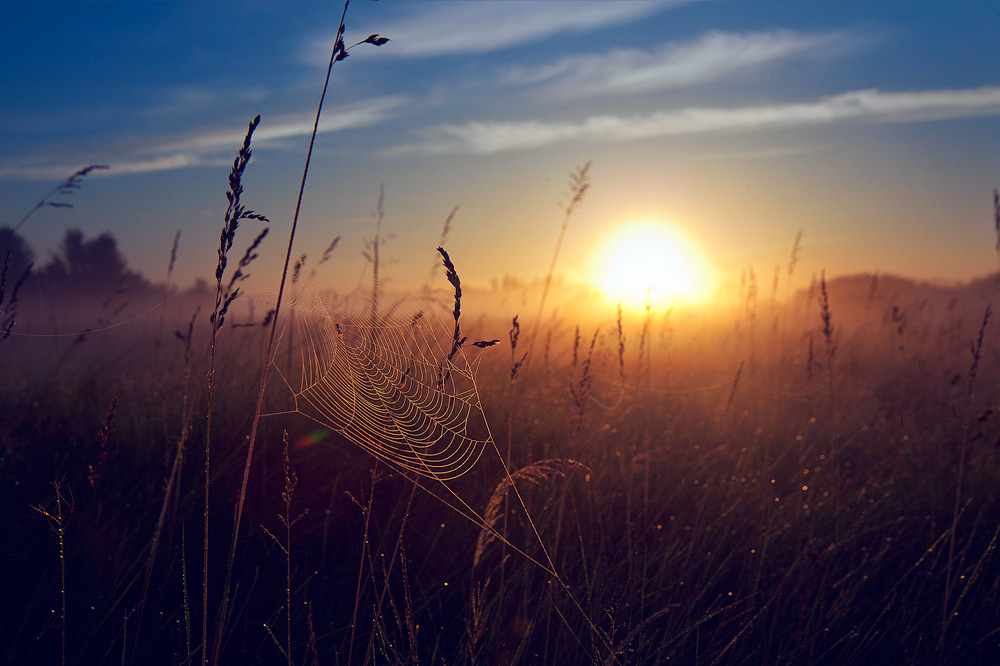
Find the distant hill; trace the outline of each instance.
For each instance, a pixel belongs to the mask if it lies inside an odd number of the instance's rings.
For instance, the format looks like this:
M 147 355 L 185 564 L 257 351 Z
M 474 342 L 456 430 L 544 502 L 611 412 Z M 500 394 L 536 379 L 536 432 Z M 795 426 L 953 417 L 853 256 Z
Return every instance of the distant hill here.
M 1000 275 L 990 275 L 963 284 L 941 285 L 888 274 L 858 274 L 833 278 L 826 284 L 830 308 L 833 317 L 842 321 L 874 320 L 891 317 L 895 308 L 897 315 L 932 323 L 940 317 L 949 316 L 965 320 L 972 319 L 980 322 L 987 305 L 994 304 L 994 310 L 1000 306 Z M 798 291 L 795 297 L 795 306 L 819 309 L 820 287 L 818 280 L 808 288 Z

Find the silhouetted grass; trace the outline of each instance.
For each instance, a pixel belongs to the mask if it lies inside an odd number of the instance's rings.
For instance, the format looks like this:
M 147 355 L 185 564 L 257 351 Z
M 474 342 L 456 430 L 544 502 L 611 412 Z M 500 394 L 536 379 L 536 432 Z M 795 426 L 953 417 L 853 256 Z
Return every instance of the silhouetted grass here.
M 790 358 L 758 354 L 758 366 L 732 378 L 745 350 L 724 321 L 709 327 L 674 313 L 669 337 L 656 317 L 649 333 L 649 384 L 632 382 L 620 402 L 620 349 L 615 312 L 609 311 L 606 324 L 584 338 L 580 362 L 573 367 L 572 330 L 557 331 L 548 371 L 510 378 L 521 354 L 483 352 L 479 383 L 487 415 L 508 416 L 511 474 L 544 460 L 576 460 L 588 469 L 519 488 L 555 567 L 586 613 L 581 615 L 544 569 L 500 542 L 489 544 L 479 528 L 332 433 L 316 445 L 299 445 L 316 427 L 294 417 L 264 418 L 233 571 L 233 605 L 221 659 L 255 663 L 288 662 L 262 625 L 274 628 L 292 662 L 363 663 L 366 658 L 395 663 L 505 663 L 519 654 L 523 663 L 603 663 L 611 657 L 584 618 L 589 617 L 622 663 L 928 663 L 989 663 L 1000 623 L 996 533 L 1000 510 L 994 491 L 1000 433 L 993 395 L 1000 369 L 986 350 L 997 343 L 994 329 L 984 328 L 972 394 L 969 344 L 980 331 L 953 332 L 944 325 L 948 312 L 914 314 L 901 358 L 891 318 L 865 336 L 853 336 L 849 323 L 838 324 L 836 410 L 829 409 L 827 383 L 808 381 L 804 344 Z M 19 358 L 3 387 L 2 534 L 14 548 L 0 577 L 10 600 L 4 607 L 4 658 L 10 663 L 60 663 L 61 628 L 65 627 L 67 662 L 119 663 L 124 639 L 129 662 L 180 664 L 192 656 L 186 626 L 200 623 L 201 608 L 187 602 L 186 582 L 200 567 L 184 554 L 197 544 L 204 498 L 193 470 L 203 463 L 197 449 L 177 450 L 205 435 L 205 402 L 188 378 L 201 376 L 207 357 L 191 353 L 192 370 L 183 363 L 189 337 L 206 343 L 210 335 L 204 316 L 189 328 L 193 305 L 184 302 L 166 322 L 184 333 L 155 367 L 147 362 L 157 333 L 103 333 L 109 345 L 81 345 L 53 382 L 44 350 L 52 341 L 11 338 Z M 218 340 L 209 519 L 213 534 L 225 534 L 241 484 L 240 460 L 254 405 L 244 388 L 255 383 L 260 364 L 245 352 L 263 344 L 253 329 L 232 329 Z M 543 556 L 517 502 L 493 502 L 492 520 L 511 544 L 537 560 Z M 496 463 L 485 461 L 452 487 L 482 509 L 505 477 Z M 280 431 L 289 432 L 288 466 L 299 475 L 287 520 L 310 509 L 277 543 L 256 526 L 274 525 L 289 488 Z M 55 517 L 62 502 L 64 556 L 38 505 Z M 831 316 L 850 307 L 826 284 Z M 823 310 L 814 300 L 812 331 L 823 341 Z M 511 327 L 500 317 L 476 324 L 487 332 Z M 633 368 L 642 349 L 625 346 L 624 364 Z M 60 561 L 65 565 L 66 619 L 62 622 Z M 217 549 L 209 571 L 225 570 L 223 549 Z M 626 340 L 646 324 L 623 320 Z M 90 465 L 103 473 L 97 485 L 89 483 Z M 105 426 L 116 396 L 113 433 Z M 134 611 L 148 588 L 142 619 Z M 49 482 L 64 477 L 57 496 Z M 160 552 L 150 559 L 151 538 Z
M 229 254 L 241 219 L 263 219 L 239 203 L 255 119 L 230 174 L 229 205 L 220 239 L 215 294 L 180 296 L 158 320 L 99 332 L 101 345 L 80 343 L 80 338 L 10 337 L 0 348 L 0 538 L 7 554 L 0 572 L 0 645 L 4 663 L 189 663 L 434 664 L 992 664 L 1000 651 L 1000 496 L 1000 419 L 996 407 L 1000 370 L 987 308 L 976 331 L 962 325 L 962 313 L 983 311 L 979 300 L 937 311 L 899 300 L 879 303 L 874 279 L 867 302 L 839 297 L 824 274 L 807 295 L 777 300 L 779 270 L 771 293 L 775 345 L 758 338 L 757 283 L 751 270 L 734 311 L 655 313 L 632 323 L 618 311 L 578 313 L 582 322 L 543 321 L 552 268 L 527 342 L 515 312 L 492 312 L 472 325 L 459 317 L 476 305 L 447 252 L 439 248 L 452 293 L 439 309 L 450 317 L 440 368 L 467 352 L 478 355 L 478 401 L 489 418 L 506 420 L 506 451 L 443 485 L 466 504 L 444 502 L 416 475 L 391 469 L 330 429 L 283 410 L 279 393 L 266 391 L 302 192 L 292 222 L 279 296 L 265 329 L 221 325 L 239 306 L 239 285 L 264 236 L 260 232 L 226 281 Z M 574 171 L 553 265 L 571 214 L 589 187 L 587 166 Z M 191 603 L 189 549 L 201 545 L 202 604 Z M 290 358 L 316 359 L 314 339 L 286 339 Z M 379 304 L 379 259 L 373 253 L 372 327 L 387 318 Z M 60 313 L 63 322 L 91 321 L 96 303 Z M 547 348 L 545 364 L 526 365 L 543 330 Z M 342 18 L 329 66 L 347 57 Z M 228 527 L 232 535 L 228 552 L 211 546 Z M 801 246 L 797 236 L 786 274 L 790 283 Z M 509 350 L 490 350 L 508 329 Z M 48 305 L 28 302 L 39 323 Z M 827 382 L 813 381 L 813 366 L 821 367 Z

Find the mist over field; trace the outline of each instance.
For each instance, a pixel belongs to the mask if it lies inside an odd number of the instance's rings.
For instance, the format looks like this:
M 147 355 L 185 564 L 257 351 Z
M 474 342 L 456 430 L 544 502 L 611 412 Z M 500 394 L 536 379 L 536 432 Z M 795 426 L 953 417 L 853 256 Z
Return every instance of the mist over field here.
M 878 274 L 817 280 L 783 298 L 746 282 L 729 305 L 667 308 L 627 315 L 570 286 L 552 285 L 541 323 L 534 323 L 542 285 L 515 281 L 461 290 L 461 346 L 452 357 L 455 289 L 442 270 L 428 292 L 373 292 L 371 280 L 344 293 L 318 290 L 302 267 L 278 330 L 231 576 L 236 615 L 228 622 L 219 660 L 268 663 L 290 653 L 322 662 L 475 663 L 625 663 L 786 661 L 790 663 L 868 663 L 898 660 L 987 663 L 995 652 L 998 508 L 992 488 L 999 460 L 994 388 L 1000 378 L 996 333 L 987 308 L 998 288 L 995 276 L 949 288 Z M 19 289 L 15 323 L 3 344 L 2 477 L 6 558 L 5 650 L 9 663 L 59 662 L 62 628 L 73 660 L 182 663 L 197 655 L 207 389 L 215 291 L 152 283 L 120 261 L 67 262 L 71 282 L 56 283 L 57 258 Z M 210 530 L 222 542 L 209 552 L 211 614 L 225 556 L 268 335 L 273 296 L 235 298 L 214 348 Z M 80 244 L 91 253 L 114 246 L 107 238 Z M 106 266 L 121 269 L 115 281 L 97 279 Z
M 1000 154 L 983 137 L 996 136 L 1000 91 L 993 63 L 995 3 L 848 4 L 838 3 L 182 3 L 53 3 L 44 35 L 34 3 L 0 3 L 0 76 L 11 85 L 0 110 L 0 374 L 0 661 L 7 664 L 501 664 L 984 664 L 1000 660 L 1000 411 L 1000 343 L 994 305 L 1000 298 Z M 39 84 L 62 72 L 59 93 Z

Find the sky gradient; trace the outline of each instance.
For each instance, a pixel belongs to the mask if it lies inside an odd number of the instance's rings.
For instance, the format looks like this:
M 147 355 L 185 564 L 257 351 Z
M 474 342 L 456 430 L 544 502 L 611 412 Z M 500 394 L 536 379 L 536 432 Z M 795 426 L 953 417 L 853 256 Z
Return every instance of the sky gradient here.
M 296 252 L 317 259 L 334 236 L 343 237 L 327 279 L 352 287 L 368 269 L 360 251 L 374 232 L 372 212 L 384 183 L 387 273 L 398 287 L 422 283 L 429 274 L 445 218 L 458 205 L 447 245 L 465 283 L 485 286 L 508 275 L 529 281 L 545 277 L 562 221 L 559 202 L 571 170 L 590 160 L 592 188 L 569 224 L 556 272 L 571 283 L 592 280 L 603 248 L 620 225 L 659 220 L 687 238 L 726 286 L 751 267 L 766 285 L 776 266 L 787 264 L 797 231 L 804 232 L 796 287 L 823 269 L 830 275 L 877 271 L 926 280 L 965 281 L 997 269 L 991 190 L 1000 184 L 999 3 L 453 2 L 354 2 L 347 12 L 348 45 L 377 32 L 392 40 L 382 48 L 362 44 L 335 67 L 308 183 Z M 0 225 L 13 225 L 53 185 L 87 163 L 109 164 L 110 170 L 93 174 L 72 199 L 74 210 L 43 209 L 20 230 L 43 262 L 69 226 L 91 235 L 111 230 L 131 265 L 153 279 L 164 280 L 174 234 L 181 230 L 177 269 L 181 283 L 213 276 L 228 168 L 254 115 L 262 115 L 246 177 L 245 204 L 273 220 L 254 282 L 260 290 L 275 290 L 316 104 L 342 6 L 337 3 L 0 3 Z M 256 223 L 246 223 L 236 242 L 241 251 L 255 236 Z

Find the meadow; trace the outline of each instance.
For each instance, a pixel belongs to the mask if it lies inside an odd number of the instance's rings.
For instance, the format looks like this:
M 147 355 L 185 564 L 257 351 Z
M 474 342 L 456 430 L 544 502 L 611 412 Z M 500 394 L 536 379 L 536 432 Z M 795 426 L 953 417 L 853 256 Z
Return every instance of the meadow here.
M 832 279 L 815 275 L 809 288 L 791 290 L 798 243 L 770 293 L 746 277 L 729 306 L 652 308 L 643 313 L 558 307 L 558 290 L 461 289 L 463 256 L 427 255 L 443 264 L 436 286 L 422 293 L 397 294 L 380 287 L 380 217 L 369 248 L 370 283 L 349 294 L 311 288 L 324 262 L 343 260 L 334 243 L 313 264 L 294 261 L 291 233 L 282 283 L 268 299 L 238 294 L 242 274 L 251 271 L 264 220 L 243 205 L 241 178 L 249 163 L 253 121 L 228 178 L 228 201 L 212 287 L 124 302 L 24 288 L 17 303 L 16 324 L 0 342 L 0 590 L 0 644 L 5 664 L 85 664 L 994 664 L 1000 652 L 1000 500 L 993 485 L 1000 476 L 1000 353 L 990 302 L 1000 289 L 995 276 L 950 292 L 878 276 Z M 566 222 L 589 186 L 584 168 L 572 173 Z M 347 56 L 341 29 L 329 66 Z
M 441 483 L 392 466 L 300 413 L 284 414 L 289 399 L 276 375 L 290 375 L 319 349 L 305 334 L 278 348 L 249 478 L 224 630 L 218 619 L 226 559 L 267 332 L 245 307 L 229 317 L 257 325 L 222 329 L 214 355 L 209 526 L 209 632 L 222 630 L 218 663 L 988 663 L 998 650 L 998 429 L 994 395 L 1000 377 L 994 325 L 984 314 L 991 280 L 942 304 L 881 292 L 875 278 L 867 300 L 858 303 L 849 281 L 823 282 L 786 303 L 759 303 L 744 293 L 744 307 L 724 312 L 674 311 L 575 324 L 570 314 L 555 314 L 541 325 L 533 363 L 523 364 L 529 333 L 496 316 L 472 316 L 463 332 L 503 341 L 482 350 L 468 347 L 482 408 L 495 440 L 465 475 Z M 60 663 L 115 663 L 186 664 L 200 659 L 207 391 L 212 299 L 186 294 L 130 325 L 77 337 L 11 337 L 3 341 L 2 421 L 3 641 L 6 663 Z M 79 314 L 56 302 L 23 306 L 21 321 L 73 327 L 98 316 L 78 302 Z M 448 325 L 451 299 L 443 296 L 436 316 Z

